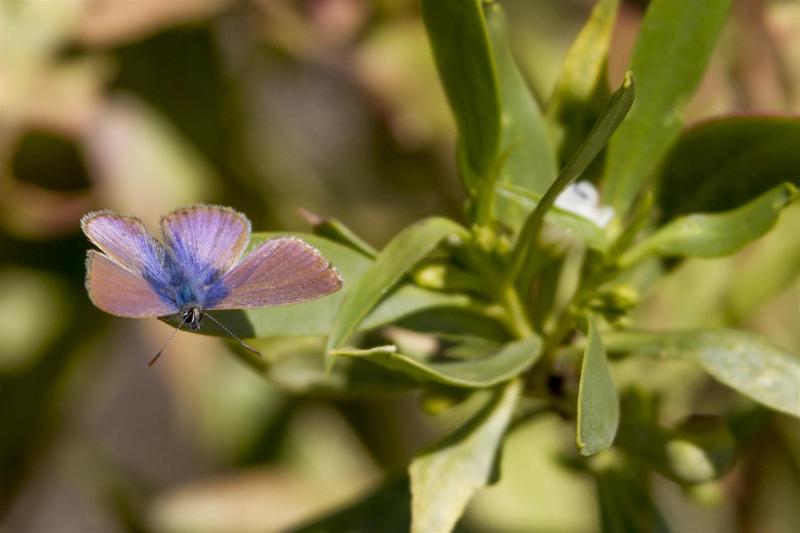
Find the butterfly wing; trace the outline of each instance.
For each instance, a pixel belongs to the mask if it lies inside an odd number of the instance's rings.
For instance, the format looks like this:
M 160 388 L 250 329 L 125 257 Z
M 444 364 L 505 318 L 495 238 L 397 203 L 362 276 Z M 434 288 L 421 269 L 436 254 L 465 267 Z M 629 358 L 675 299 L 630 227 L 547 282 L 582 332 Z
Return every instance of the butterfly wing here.
M 342 285 L 342 281 L 335 269 L 320 253 L 316 248 L 297 238 L 291 237 L 283 237 L 267 241 L 255 249 L 235 267 L 222 277 L 220 282 L 227 291 L 227 295 L 210 308 L 215 309 L 234 309 L 286 305 L 315 299 L 337 291 Z
M 136 218 L 121 216 L 109 211 L 96 211 L 86 214 L 81 220 L 81 227 L 86 236 L 109 257 L 133 273 L 156 275 L 163 262 L 164 250 L 162 245 L 147 232 L 143 224 Z
M 142 278 L 161 299 L 176 306 L 173 287 L 175 283 L 175 268 L 163 245 L 149 234 L 142 223 L 138 219 L 121 216 L 109 211 L 97 211 L 86 214 L 81 220 L 81 227 L 86 235 L 107 257 L 129 272 Z M 89 283 L 87 271 L 87 287 Z
M 250 233 L 250 223 L 246 216 L 227 207 L 198 205 L 177 210 L 162 219 L 162 228 L 166 242 L 178 264 L 182 266 L 193 278 L 202 283 L 209 284 L 226 272 L 238 262 L 248 242 Z
M 91 249 L 87 254 L 86 270 L 86 287 L 91 301 L 102 310 L 115 315 L 135 318 L 170 315 L 178 311 L 177 307 L 161 298 L 142 276 L 129 270 L 107 256 Z

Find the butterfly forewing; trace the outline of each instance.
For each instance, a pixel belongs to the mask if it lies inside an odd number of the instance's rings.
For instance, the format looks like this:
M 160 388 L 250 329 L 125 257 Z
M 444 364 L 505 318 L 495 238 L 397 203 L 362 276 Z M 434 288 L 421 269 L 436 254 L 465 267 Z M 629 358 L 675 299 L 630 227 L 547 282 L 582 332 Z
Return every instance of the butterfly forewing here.
M 177 307 L 165 301 L 157 295 L 149 283 L 144 280 L 141 276 L 127 269 L 108 257 L 90 249 L 87 254 L 87 264 L 86 286 L 90 298 L 95 305 L 102 310 L 115 315 L 136 318 L 169 315 L 178 312 Z
M 202 279 L 209 275 L 216 278 L 228 271 L 239 259 L 249 239 L 250 229 L 250 222 L 244 215 L 229 208 L 217 206 L 194 206 L 175 211 L 162 219 L 162 228 L 167 245 L 171 250 L 178 264 L 182 265 L 193 276 Z
M 81 226 L 87 237 L 107 255 L 130 271 L 140 274 L 148 270 L 155 270 L 159 268 L 164 251 L 162 246 L 157 240 L 150 236 L 141 222 L 134 218 L 121 216 L 105 211 L 97 211 L 85 215 L 81 221 Z
M 342 281 L 335 269 L 314 247 L 299 239 L 291 237 L 284 237 L 267 241 L 254 250 L 220 280 L 228 290 L 228 294 L 211 308 L 214 309 L 233 309 L 285 305 L 315 299 L 337 291 L 342 285 Z

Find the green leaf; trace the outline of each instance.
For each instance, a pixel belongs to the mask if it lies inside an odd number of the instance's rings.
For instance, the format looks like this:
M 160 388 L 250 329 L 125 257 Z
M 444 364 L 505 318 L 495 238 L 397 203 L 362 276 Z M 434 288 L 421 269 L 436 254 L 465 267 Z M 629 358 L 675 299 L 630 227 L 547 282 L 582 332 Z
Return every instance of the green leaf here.
M 728 329 L 710 330 L 669 331 L 665 332 L 631 331 L 609 332 L 603 336 L 608 350 L 614 353 L 633 353 L 668 358 L 680 358 L 693 360 L 714 378 L 744 395 L 768 407 L 800 418 L 800 357 L 754 334 Z
M 631 248 L 620 257 L 619 263 L 622 268 L 626 268 L 642 259 L 652 255 L 701 257 L 708 258 L 729 255 L 764 234 L 775 225 L 782 209 L 791 203 L 797 197 L 797 188 L 789 183 L 785 183 L 768 191 L 750 202 L 736 209 L 720 213 L 710 214 L 695 214 L 677 217 L 654 233 Z
M 753 247 L 745 252 L 748 256 L 745 268 L 739 268 L 736 273 L 736 280 L 733 286 L 728 285 L 727 296 L 725 300 L 724 309 L 728 323 L 735 324 L 744 320 L 763 304 L 768 302 L 787 288 L 800 277 L 800 246 L 787 246 L 786 243 L 796 242 L 797 236 L 797 229 L 800 225 L 800 202 L 794 202 L 783 211 L 779 220 L 775 227 Z
M 485 7 L 487 28 L 496 69 L 502 113 L 500 151 L 508 151 L 508 157 L 499 174 L 498 183 L 509 183 L 540 194 L 544 193 L 553 181 L 557 172 L 556 160 L 541 112 L 528 86 L 518 69 L 509 46 L 505 14 L 500 4 L 492 3 Z M 495 201 L 497 219 L 508 227 L 515 229 L 519 228 L 529 210 L 498 196 Z
M 581 455 L 592 455 L 608 447 L 613 443 L 619 424 L 619 402 L 602 342 L 598 332 L 595 317 L 591 317 L 589 326 L 588 343 L 583 357 L 578 396 L 576 445 Z
M 629 116 L 610 143 L 607 156 L 605 190 L 606 199 L 615 210 L 619 220 L 623 217 L 644 183 L 650 178 L 664 155 L 681 131 L 681 110 L 699 84 L 709 58 L 729 12 L 731 0 L 651 0 L 637 39 L 630 68 L 635 74 L 639 87 L 637 98 Z
M 340 221 L 334 218 L 326 218 L 304 209 L 299 209 L 301 215 L 312 227 L 313 233 L 349 247 L 359 252 L 363 255 L 371 259 L 376 257 L 378 252 L 370 245 L 362 239 L 354 232 Z
M 725 210 L 734 208 L 787 180 L 800 187 L 800 117 L 776 116 L 735 116 L 710 120 L 696 125 L 683 133 L 678 141 L 667 155 L 658 175 L 658 198 L 665 220 L 680 214 Z
M 626 115 L 634 100 L 635 86 L 633 76 L 628 72 L 622 85 L 612 96 L 598 120 L 583 143 L 574 154 L 532 212 L 528 216 L 512 250 L 509 271 L 509 279 L 516 279 L 529 261 L 540 228 L 546 214 L 554 204 L 559 194 L 573 181 L 579 177 L 606 144 Z
M 437 309 L 446 308 L 448 313 L 456 309 L 473 310 L 474 304 L 471 298 L 463 294 L 440 292 L 421 288 L 412 284 L 403 284 L 388 293 L 369 313 L 358 326 L 357 330 L 369 330 L 385 324 L 393 323 L 400 319 L 428 309 Z M 332 315 L 323 334 L 330 333 L 334 318 Z
M 576 150 L 580 143 L 586 136 L 597 119 L 610 92 L 606 78 L 607 58 L 615 19 L 620 0 L 600 0 L 595 6 L 590 17 L 573 43 L 566 56 L 552 96 L 546 110 L 546 115 L 551 135 L 559 149 L 559 153 L 565 158 Z
M 522 389 L 520 382 L 514 380 L 495 392 L 489 402 L 472 418 L 429 450 L 416 457 L 410 466 L 412 501 L 412 533 L 448 532 L 452 530 L 475 491 L 489 483 L 496 455 Z
M 466 308 L 439 308 L 425 309 L 393 323 L 397 326 L 421 332 L 432 334 L 445 339 L 451 336 L 471 336 L 485 339 L 499 343 L 508 342 L 508 331 L 506 326 L 498 321 L 498 317 L 475 313 Z
M 278 337 L 266 339 L 254 339 L 248 342 L 261 352 L 261 356 L 253 354 L 232 341 L 228 343 L 234 353 L 258 374 L 283 391 L 293 394 L 304 394 L 336 397 L 371 396 L 395 393 L 420 387 L 418 382 L 364 361 L 355 359 L 345 360 L 327 372 L 324 365 L 324 349 L 325 341 L 323 337 Z
M 358 327 L 367 315 L 398 281 L 435 248 L 441 240 L 450 235 L 457 234 L 467 237 L 466 230 L 454 222 L 444 218 L 432 217 L 408 227 L 399 233 L 381 252 L 376 259 L 357 281 L 353 282 L 336 313 L 327 346 L 326 352 L 341 346 Z
M 471 172 L 464 176 L 468 190 L 474 190 L 473 176 L 481 179 L 487 175 L 498 153 L 500 137 L 500 100 L 488 37 L 479 0 L 422 0 L 422 9 L 424 21 L 440 76 L 458 127 L 460 151 Z
M 417 359 L 397 352 L 397 347 L 392 345 L 362 350 L 353 349 L 333 350 L 334 355 L 365 359 L 391 370 L 418 379 L 450 386 L 468 388 L 484 388 L 493 386 L 515 377 L 535 363 L 541 353 L 541 342 L 538 337 L 534 336 L 525 339 L 509 343 L 492 352 L 469 360 L 449 362 L 433 362 Z
M 317 300 L 288 306 L 226 311 L 211 311 L 212 315 L 238 336 L 244 338 L 287 336 L 320 336 L 329 334 L 342 301 L 373 264 L 367 257 L 351 248 L 312 234 L 300 233 L 256 233 L 251 236 L 250 249 L 266 240 L 283 235 L 292 235 L 300 238 L 316 247 L 337 269 L 344 281 L 342 289 L 335 293 Z M 471 298 L 460 294 L 436 292 L 408 284 L 398 287 L 389 293 L 360 323 L 361 329 L 371 329 L 429 308 L 450 307 L 466 308 L 472 305 Z M 206 321 L 198 333 L 224 337 L 228 334 L 211 321 Z M 174 316 L 163 319 L 176 327 L 178 318 Z

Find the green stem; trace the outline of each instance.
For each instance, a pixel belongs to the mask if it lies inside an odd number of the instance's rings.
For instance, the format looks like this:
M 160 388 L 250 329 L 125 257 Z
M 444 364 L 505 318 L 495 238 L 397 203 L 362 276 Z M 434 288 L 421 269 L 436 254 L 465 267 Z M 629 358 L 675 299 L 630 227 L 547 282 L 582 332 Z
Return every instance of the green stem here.
M 490 293 L 503 310 L 503 319 L 512 335 L 522 340 L 533 335 L 534 331 L 528 318 L 525 308 L 513 283 L 510 283 L 480 251 L 469 246 L 465 249 L 467 261 L 471 264 L 478 276 L 482 278 L 491 289 Z
M 509 325 L 514 335 L 521 339 L 532 336 L 534 332 L 518 293 L 512 284 L 507 283 L 502 285 L 500 296 L 503 305 L 507 312 Z

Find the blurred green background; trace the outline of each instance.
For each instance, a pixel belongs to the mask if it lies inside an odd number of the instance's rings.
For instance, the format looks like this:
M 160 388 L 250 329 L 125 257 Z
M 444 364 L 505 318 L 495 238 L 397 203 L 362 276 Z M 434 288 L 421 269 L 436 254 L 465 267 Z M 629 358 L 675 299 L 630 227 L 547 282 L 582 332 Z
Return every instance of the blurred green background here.
M 393 395 L 377 398 L 308 398 L 277 389 L 232 357 L 221 340 L 181 333 L 155 368 L 145 367 L 171 329 L 158 321 L 109 317 L 90 305 L 83 286 L 86 243 L 77 223 L 86 210 L 106 208 L 137 216 L 153 228 L 162 214 L 192 202 L 222 203 L 247 213 L 257 231 L 309 230 L 297 207 L 341 220 L 378 247 L 401 228 L 423 216 L 439 214 L 461 220 L 463 198 L 453 159 L 455 129 L 438 80 L 415 0 L 363 0 L 0 0 L 0 531 L 260 531 L 285 529 L 350 500 L 376 483 L 384 471 L 404 466 L 413 452 L 429 442 L 435 424 L 420 413 L 415 395 Z M 733 324 L 763 333 L 789 350 L 800 353 L 799 206 L 795 203 L 770 235 L 729 259 L 685 262 L 658 285 L 639 311 L 640 324 L 658 328 Z M 687 126 L 719 113 L 800 113 L 800 3 L 795 1 L 738 0 L 701 87 L 688 107 Z M 800 424 L 781 416 L 720 484 L 684 493 L 674 485 L 656 480 L 656 499 L 676 531 L 799 531 L 800 523 Z M 462 527 L 474 531 L 594 531 L 597 521 L 593 484 L 559 465 L 558 456 L 572 435 L 556 418 L 545 418 L 514 433 L 505 444 L 502 483 L 481 493 L 472 504 Z M 546 102 L 565 52 L 593 5 L 590 0 L 507 0 L 515 53 L 538 99 Z M 615 30 L 608 72 L 614 86 L 622 78 L 646 1 L 624 2 Z M 644 367 L 630 373 L 666 390 L 704 376 L 678 363 L 655 375 Z M 777 254 L 786 273 L 758 270 Z M 770 275 L 794 281 L 772 290 Z M 702 387 L 712 410 L 716 388 Z M 748 290 L 729 291 L 741 279 Z

